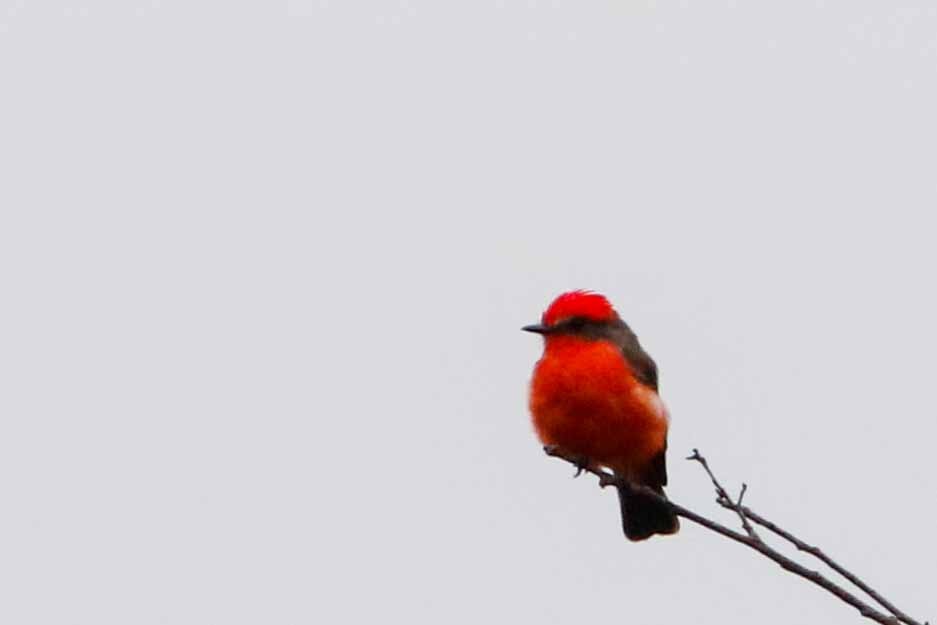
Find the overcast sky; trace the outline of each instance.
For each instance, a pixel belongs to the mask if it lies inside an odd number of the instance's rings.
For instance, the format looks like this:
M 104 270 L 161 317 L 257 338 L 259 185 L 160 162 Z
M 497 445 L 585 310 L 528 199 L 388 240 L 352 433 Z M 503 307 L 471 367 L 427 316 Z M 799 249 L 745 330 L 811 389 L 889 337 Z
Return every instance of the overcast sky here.
M 937 620 L 935 519 L 937 178 L 937 10 L 932 2 L 841 0 L 760 3 L 582 0 L 180 2 L 173 0 L 106 2 L 6 0 L 0 11 L 0 493 L 0 622 L 21 625 L 412 623 L 858 623 L 857 612 L 751 552 L 685 522 L 679 535 L 631 545 L 622 538 L 615 495 L 542 453 L 529 423 L 525 391 L 541 340 L 521 331 L 562 290 L 587 287 L 608 295 L 660 365 L 662 395 L 672 413 L 669 493 L 676 501 L 727 522 L 700 467 L 681 459 L 698 446 L 731 489 L 747 481 L 749 505 L 841 559 L 913 616 Z

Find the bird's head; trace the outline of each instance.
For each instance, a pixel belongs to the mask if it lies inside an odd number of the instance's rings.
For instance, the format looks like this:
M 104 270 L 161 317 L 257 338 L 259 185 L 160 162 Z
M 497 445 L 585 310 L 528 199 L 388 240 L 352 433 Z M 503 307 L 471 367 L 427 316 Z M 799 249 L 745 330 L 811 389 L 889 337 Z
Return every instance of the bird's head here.
M 599 338 L 604 336 L 608 328 L 621 323 L 619 316 L 607 299 L 598 293 L 582 290 L 577 290 L 561 294 L 553 301 L 541 317 L 541 323 L 525 326 L 522 330 L 540 334 L 547 338 L 558 335 L 573 335 L 588 338 Z

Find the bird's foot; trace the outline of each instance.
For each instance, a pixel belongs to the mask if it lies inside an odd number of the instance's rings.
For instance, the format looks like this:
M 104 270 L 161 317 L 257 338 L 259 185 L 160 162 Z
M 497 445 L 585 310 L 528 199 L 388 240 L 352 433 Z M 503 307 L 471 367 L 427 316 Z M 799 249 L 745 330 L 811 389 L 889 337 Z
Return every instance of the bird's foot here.
M 628 483 L 623 481 L 621 477 L 613 473 L 608 473 L 603 471 L 599 478 L 599 484 L 602 489 L 611 486 L 622 487 L 623 485 L 626 487 L 630 485 Z
M 576 456 L 572 461 L 576 467 L 576 471 L 573 477 L 576 478 L 580 476 L 583 472 L 593 470 L 593 465 L 591 461 L 588 457 L 584 456 Z
M 549 456 L 562 458 L 576 466 L 576 472 L 573 477 L 578 477 L 585 471 L 595 472 L 599 469 L 598 465 L 594 464 L 589 458 L 583 455 L 578 455 L 572 454 L 563 450 L 557 445 L 544 445 L 543 450 Z

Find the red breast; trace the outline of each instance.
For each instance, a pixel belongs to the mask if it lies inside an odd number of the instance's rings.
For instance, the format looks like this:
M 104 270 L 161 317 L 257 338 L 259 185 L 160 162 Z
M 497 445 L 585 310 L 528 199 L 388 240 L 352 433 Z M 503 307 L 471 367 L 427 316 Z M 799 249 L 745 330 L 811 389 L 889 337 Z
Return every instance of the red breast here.
M 529 403 L 535 429 L 542 442 L 588 458 L 627 475 L 639 470 L 664 447 L 668 422 L 666 410 L 655 393 L 637 381 L 617 346 L 604 341 L 589 341 L 573 337 L 557 337 L 548 338 L 543 357 L 536 365 L 531 385 Z

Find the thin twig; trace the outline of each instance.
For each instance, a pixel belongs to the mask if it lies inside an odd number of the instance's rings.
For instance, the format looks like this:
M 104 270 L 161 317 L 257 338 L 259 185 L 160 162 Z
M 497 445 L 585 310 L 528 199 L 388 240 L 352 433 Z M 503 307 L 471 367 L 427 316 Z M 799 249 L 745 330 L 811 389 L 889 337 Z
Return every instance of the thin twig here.
M 747 507 L 743 507 L 744 514 L 754 522 L 794 545 L 799 550 L 805 552 L 817 558 L 861 590 L 904 623 L 908 625 L 917 625 L 916 621 L 899 609 L 855 575 L 827 555 L 820 549 L 803 541 L 774 523 L 761 516 Z
M 707 518 L 673 502 L 649 488 L 631 483 L 624 479 L 594 466 L 582 466 L 582 459 L 569 455 L 554 447 L 547 446 L 543 449 L 547 454 L 567 461 L 598 477 L 601 487 L 613 485 L 654 498 L 668 507 L 677 515 L 757 551 L 786 570 L 822 588 L 859 611 L 861 615 L 882 625 L 899 625 L 903 622 L 907 625 L 922 625 L 920 623 L 903 615 L 890 615 L 879 611 L 818 572 L 807 568 L 782 554 L 751 533 L 742 534 Z M 720 496 L 726 503 L 719 502 L 726 507 L 734 510 L 745 524 L 748 517 L 755 521 L 757 515 L 749 517 L 750 511 L 739 504 L 746 489 L 744 486 L 737 503 L 731 500 L 711 472 L 703 457 L 694 449 L 694 455 L 689 458 L 699 461 L 707 470 Z M 890 611 L 894 612 L 891 607 L 886 606 Z M 774 531 L 766 525 L 767 529 Z
M 745 514 L 741 505 L 741 500 L 745 493 L 747 486 L 743 485 L 739 498 L 737 502 L 733 501 L 726 491 L 716 478 L 710 468 L 705 458 L 699 454 L 698 449 L 694 448 L 692 455 L 686 459 L 699 462 L 703 467 L 710 478 L 717 492 L 717 503 L 725 507 L 734 511 L 740 519 L 743 528 L 749 537 L 760 542 L 763 542 L 747 519 Z

